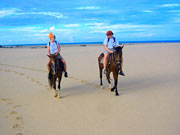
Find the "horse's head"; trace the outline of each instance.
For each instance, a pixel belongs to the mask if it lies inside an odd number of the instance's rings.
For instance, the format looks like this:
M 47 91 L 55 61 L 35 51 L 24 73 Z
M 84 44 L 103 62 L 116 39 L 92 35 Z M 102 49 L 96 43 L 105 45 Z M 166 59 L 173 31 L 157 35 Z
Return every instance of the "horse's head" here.
M 47 55 L 50 59 L 51 63 L 50 68 L 51 66 L 52 73 L 55 74 L 55 66 L 57 58 L 57 55 L 53 54 L 49 55 Z
M 51 62 L 54 62 L 55 64 L 57 56 L 56 54 L 49 54 L 51 55 L 46 55 L 50 58 Z
M 120 65 L 122 54 L 122 50 L 124 46 L 120 47 L 122 46 L 117 46 L 119 47 L 114 47 L 114 53 L 113 51 L 114 59 L 115 63 L 118 65 Z

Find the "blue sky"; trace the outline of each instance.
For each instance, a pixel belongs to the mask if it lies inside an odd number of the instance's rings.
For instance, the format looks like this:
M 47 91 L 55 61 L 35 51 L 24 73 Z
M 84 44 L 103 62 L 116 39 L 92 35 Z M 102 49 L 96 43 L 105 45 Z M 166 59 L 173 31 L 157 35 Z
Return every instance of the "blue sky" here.
M 90 42 L 103 41 L 105 37 L 105 32 L 108 30 L 112 30 L 119 41 L 160 40 L 180 40 L 180 0 L 109 0 L 111 1 L 103 0 L 68 0 L 64 1 L 60 0 L 45 0 L 41 1 L 33 0 L 0 0 L 0 44 L 9 44 L 44 43 L 49 41 L 48 35 L 51 30 L 56 35 L 58 42 Z

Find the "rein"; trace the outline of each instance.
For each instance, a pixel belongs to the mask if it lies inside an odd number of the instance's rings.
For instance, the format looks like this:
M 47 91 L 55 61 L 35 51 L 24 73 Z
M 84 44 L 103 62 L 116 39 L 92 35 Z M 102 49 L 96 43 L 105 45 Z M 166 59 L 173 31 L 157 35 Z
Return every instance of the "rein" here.
M 116 63 L 116 60 L 114 55 L 114 52 L 112 53 L 112 57 L 115 64 L 116 66 L 120 66 L 118 64 L 120 64 L 120 62 L 119 63 Z M 120 58 L 119 58 L 119 61 L 120 61 Z M 119 55 L 119 54 L 118 55 Z M 120 56 L 119 56 L 120 57 Z

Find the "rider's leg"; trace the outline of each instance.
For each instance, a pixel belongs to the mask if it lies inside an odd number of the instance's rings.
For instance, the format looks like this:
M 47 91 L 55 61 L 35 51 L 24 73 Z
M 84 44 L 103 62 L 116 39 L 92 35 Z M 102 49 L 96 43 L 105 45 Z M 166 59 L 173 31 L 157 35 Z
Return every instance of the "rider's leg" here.
M 68 77 L 67 70 L 66 62 L 63 58 L 62 61 L 64 65 L 64 72 L 65 70 L 64 76 L 67 77 Z
M 64 70 L 66 73 L 67 69 L 66 62 L 63 58 L 62 61 L 64 65 Z
M 121 64 L 121 69 L 123 66 L 123 57 L 122 55 Z
M 49 73 L 50 71 L 50 60 L 48 60 L 47 67 Z
M 125 75 L 122 69 L 123 65 L 123 57 L 122 55 L 121 60 L 120 70 L 119 74 L 123 76 L 125 76 Z
M 104 70 L 106 70 L 107 63 L 109 55 L 110 54 L 106 53 L 104 55 Z

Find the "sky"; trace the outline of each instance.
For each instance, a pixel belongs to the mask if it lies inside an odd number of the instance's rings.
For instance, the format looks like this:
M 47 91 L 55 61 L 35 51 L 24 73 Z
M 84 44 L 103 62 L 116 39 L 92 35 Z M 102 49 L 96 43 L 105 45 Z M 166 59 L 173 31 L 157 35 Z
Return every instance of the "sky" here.
M 40 0 L 0 0 L 0 44 L 25 44 L 44 43 L 49 42 L 48 33 L 52 32 L 56 35 L 57 39 L 60 43 L 85 42 L 102 42 L 106 36 L 106 31 L 111 30 L 114 32 L 114 36 L 120 41 L 141 41 L 164 40 L 180 40 L 180 0 L 108 0 Z

